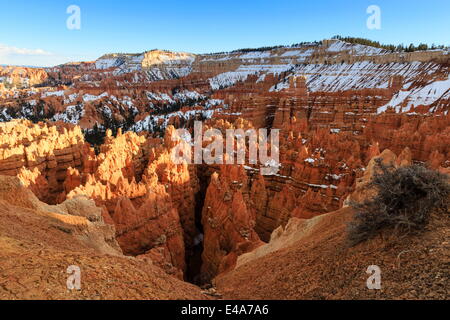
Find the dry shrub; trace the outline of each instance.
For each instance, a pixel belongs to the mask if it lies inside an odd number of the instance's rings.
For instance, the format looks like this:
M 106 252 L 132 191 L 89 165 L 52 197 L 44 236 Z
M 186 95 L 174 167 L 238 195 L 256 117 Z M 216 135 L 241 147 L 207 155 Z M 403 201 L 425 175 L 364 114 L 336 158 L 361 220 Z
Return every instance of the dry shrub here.
M 374 176 L 370 184 L 377 192 L 377 196 L 362 203 L 352 203 L 351 205 L 356 211 L 354 219 L 349 225 L 348 232 L 348 238 L 351 244 L 354 245 L 372 238 L 383 230 L 390 229 L 397 231 L 401 235 L 407 234 L 413 231 L 423 230 L 428 223 L 433 212 L 448 215 L 450 188 L 448 181 L 448 176 L 419 165 L 414 165 L 397 168 L 383 164 L 379 158 L 376 162 L 380 169 Z

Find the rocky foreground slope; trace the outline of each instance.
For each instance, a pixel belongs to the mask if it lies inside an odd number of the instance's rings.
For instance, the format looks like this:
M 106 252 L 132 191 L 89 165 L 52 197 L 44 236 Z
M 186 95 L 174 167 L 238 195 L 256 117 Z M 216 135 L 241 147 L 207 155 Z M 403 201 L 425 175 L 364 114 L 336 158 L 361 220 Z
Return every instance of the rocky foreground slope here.
M 15 177 L 0 176 L 0 299 L 206 299 L 199 289 L 169 276 L 150 262 L 124 256 L 115 238 L 114 226 L 104 222 L 101 208 L 96 207 L 93 201 L 83 197 L 67 200 L 58 206 L 50 206 L 41 202 Z M 67 270 L 70 265 L 80 266 L 82 281 L 82 290 L 68 291 L 66 284 L 68 277 Z
M 449 230 L 450 226 L 448 217 L 444 220 L 437 218 L 432 222 L 427 232 L 419 237 L 410 237 L 401 239 L 385 234 L 383 238 L 378 238 L 352 248 L 346 245 L 346 225 L 352 218 L 352 212 L 349 208 L 341 210 L 317 217 L 309 221 L 292 219 L 284 232 L 280 231 L 268 246 L 241 258 L 236 269 L 220 276 L 216 279 L 215 284 L 225 299 L 410 299 L 448 299 L 450 292 L 448 283 L 450 270 L 448 265 L 450 257 Z M 368 290 L 366 284 L 370 275 L 365 272 L 371 264 L 381 268 L 381 290 Z M 288 245 L 282 245 L 281 241 L 287 241 Z M 270 250 L 270 246 L 274 246 L 276 250 Z
M 425 232 L 421 234 L 410 233 L 401 237 L 394 231 L 383 232 L 376 238 L 351 247 L 349 243 L 347 226 L 354 216 L 354 209 L 346 207 L 339 210 L 310 219 L 292 218 L 285 227 L 281 226 L 273 232 L 269 243 L 239 257 L 235 269 L 220 275 L 213 281 L 225 298 L 234 299 L 427 299 L 448 299 L 450 293 L 449 278 L 450 244 L 449 240 L 450 220 L 448 215 L 434 215 Z M 398 167 L 410 165 L 411 159 L 402 154 L 398 157 L 387 148 L 381 155 L 372 159 L 364 175 L 356 184 L 356 189 L 349 197 L 349 201 L 360 201 L 373 197 L 373 191 L 368 186 L 378 166 L 375 160 L 380 158 L 383 163 Z M 368 290 L 367 281 L 372 271 L 366 272 L 371 265 L 381 269 L 381 290 Z

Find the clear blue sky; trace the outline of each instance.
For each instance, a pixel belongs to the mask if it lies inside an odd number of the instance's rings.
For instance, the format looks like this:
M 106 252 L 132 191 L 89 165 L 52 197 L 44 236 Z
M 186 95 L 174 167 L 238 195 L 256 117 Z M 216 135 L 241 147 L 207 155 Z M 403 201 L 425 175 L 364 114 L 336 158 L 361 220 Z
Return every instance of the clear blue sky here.
M 404 44 L 423 42 L 450 45 L 450 0 L 242 0 L 212 1 L 200 0 L 141 0 L 69 0 L 0 0 L 0 64 L 43 65 L 54 65 L 69 61 L 93 60 L 105 53 L 116 52 L 139 52 L 156 48 L 197 53 L 225 51 L 241 48 L 294 43 L 305 41 L 320 40 L 336 35 L 365 37 L 385 43 Z M 370 30 L 366 27 L 367 7 L 374 4 L 381 8 L 381 30 Z M 69 16 L 66 12 L 67 7 L 74 4 L 81 8 L 81 30 L 67 30 L 66 21 Z

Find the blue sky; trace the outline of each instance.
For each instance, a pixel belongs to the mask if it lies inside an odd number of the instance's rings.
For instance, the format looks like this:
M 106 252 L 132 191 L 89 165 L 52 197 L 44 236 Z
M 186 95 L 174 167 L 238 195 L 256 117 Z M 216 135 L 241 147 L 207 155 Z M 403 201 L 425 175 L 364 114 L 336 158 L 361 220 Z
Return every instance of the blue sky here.
M 156 48 L 197 53 L 225 51 L 242 48 L 295 43 L 305 41 L 320 40 L 336 35 L 365 37 L 385 43 L 404 44 L 423 42 L 450 45 L 450 1 L 446 0 L 249 0 L 208 1 L 182 0 L 163 1 L 112 0 L 0 0 L 0 64 L 48 66 L 71 61 L 83 61 L 94 60 L 105 53 L 118 52 L 140 52 Z M 78 5 L 81 10 L 81 30 L 69 30 L 66 26 L 67 15 L 66 10 L 69 5 Z M 372 4 L 381 8 L 381 30 L 369 30 L 365 24 L 369 15 L 365 11 Z

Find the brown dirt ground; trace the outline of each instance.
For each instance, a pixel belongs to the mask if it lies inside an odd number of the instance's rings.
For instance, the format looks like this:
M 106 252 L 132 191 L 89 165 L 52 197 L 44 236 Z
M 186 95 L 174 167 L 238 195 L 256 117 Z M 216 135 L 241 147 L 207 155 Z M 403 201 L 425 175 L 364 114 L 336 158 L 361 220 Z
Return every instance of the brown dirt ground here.
M 217 289 L 225 299 L 401 299 L 450 299 L 450 217 L 441 215 L 433 217 L 432 221 L 425 232 L 401 238 L 391 232 L 386 232 L 379 237 L 351 248 L 346 243 L 346 223 L 351 220 L 353 214 L 350 209 L 344 209 L 319 217 L 314 229 L 294 245 L 245 264 L 226 274 L 219 276 L 216 280 Z M 369 265 L 378 265 L 381 269 L 381 290 L 368 290 L 365 284 L 369 276 L 366 272 Z

